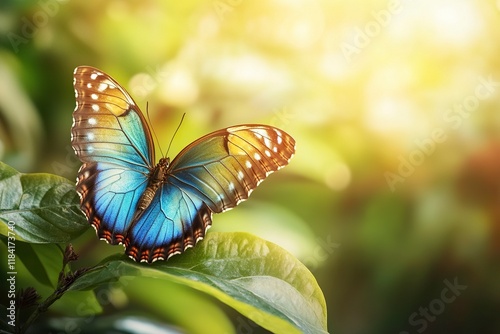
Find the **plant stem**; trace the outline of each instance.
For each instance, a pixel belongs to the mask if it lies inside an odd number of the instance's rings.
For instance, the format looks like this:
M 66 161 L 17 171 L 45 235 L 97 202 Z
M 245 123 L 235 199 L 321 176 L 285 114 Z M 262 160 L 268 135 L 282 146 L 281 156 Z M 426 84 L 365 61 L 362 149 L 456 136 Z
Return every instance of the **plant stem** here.
M 103 265 L 99 265 L 89 268 L 81 269 L 67 275 L 63 276 L 63 278 L 59 280 L 58 285 L 54 292 L 43 301 L 37 307 L 22 326 L 16 328 L 16 333 L 21 334 L 25 332 L 40 315 L 44 312 L 56 301 L 61 298 L 68 289 L 83 275 L 103 267 Z
M 69 286 L 65 288 L 67 289 L 61 289 L 59 288 L 54 291 L 50 296 L 37 306 L 37 307 L 24 324 L 19 328 L 18 329 L 17 333 L 24 333 L 39 316 L 39 315 L 47 310 L 50 305 L 51 305 L 57 300 L 62 297 L 64 293 L 69 287 Z

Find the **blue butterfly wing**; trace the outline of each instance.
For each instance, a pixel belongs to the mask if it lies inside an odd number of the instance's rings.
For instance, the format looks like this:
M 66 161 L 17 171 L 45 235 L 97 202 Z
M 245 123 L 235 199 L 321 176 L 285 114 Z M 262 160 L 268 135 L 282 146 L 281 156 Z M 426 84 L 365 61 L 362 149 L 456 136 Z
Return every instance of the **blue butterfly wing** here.
M 166 259 L 183 252 L 188 248 L 192 247 L 203 238 L 212 221 L 210 209 L 201 200 L 185 191 L 170 184 L 164 184 L 156 194 L 151 204 L 133 225 L 125 242 L 127 255 L 136 261 L 149 262 Z
M 81 208 L 101 238 L 112 244 L 122 243 L 128 231 L 140 197 L 147 187 L 149 174 L 154 160 L 154 149 L 149 129 L 141 112 L 133 100 L 123 88 L 109 76 L 92 67 L 82 66 L 76 68 L 74 74 L 74 84 L 76 100 L 71 137 L 72 145 L 76 154 L 83 164 L 79 171 L 77 179 L 77 191 L 81 199 Z
M 128 255 L 138 261 L 150 262 L 161 259 L 167 259 L 171 256 L 182 252 L 186 249 L 193 246 L 204 237 L 206 230 L 211 224 L 212 212 L 219 213 L 232 208 L 247 198 L 253 190 L 271 173 L 288 164 L 295 151 L 295 140 L 283 131 L 273 127 L 262 125 L 241 125 L 217 131 L 202 137 L 186 147 L 172 162 L 166 172 L 167 178 L 155 195 L 152 203 L 132 226 L 125 242 Z

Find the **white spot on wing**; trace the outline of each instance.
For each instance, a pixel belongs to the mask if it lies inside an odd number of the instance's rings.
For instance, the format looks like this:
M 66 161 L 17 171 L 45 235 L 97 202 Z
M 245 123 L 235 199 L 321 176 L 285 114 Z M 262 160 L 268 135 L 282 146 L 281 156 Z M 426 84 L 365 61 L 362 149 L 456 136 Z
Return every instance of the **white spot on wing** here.
M 95 112 L 99 111 L 100 108 L 99 107 L 97 104 L 93 104 L 92 106 L 92 110 L 97 111 Z
M 269 138 L 265 137 L 264 138 L 264 143 L 266 146 L 266 147 L 270 148 L 272 144 L 272 142 Z
M 271 157 L 271 155 L 270 151 L 266 149 L 265 151 L 265 155 L 268 157 Z
M 250 169 L 251 167 L 252 169 L 252 165 L 250 161 L 248 159 L 245 163 L 246 167 Z
M 244 173 L 242 171 L 238 171 L 238 179 L 241 180 L 244 178 Z
M 261 158 L 260 154 L 256 153 L 254 153 L 254 156 L 255 160 L 259 161 Z
M 88 122 L 90 125 L 94 125 L 97 124 L 97 120 L 96 119 L 92 117 L 93 118 L 89 118 L 88 120 Z
M 87 88 L 90 88 L 88 89 L 92 88 L 92 84 L 90 83 L 88 83 L 87 86 Z
M 268 134 L 267 130 L 259 128 L 255 129 L 254 130 L 254 131 L 257 137 L 260 138 L 260 137 L 257 136 L 259 135 L 263 137 L 269 136 L 268 135 Z
M 108 88 L 108 85 L 105 83 L 100 83 L 98 87 L 98 91 L 101 92 L 102 92 Z
M 174 252 L 168 255 L 167 260 L 168 262 L 168 258 L 169 260 L 172 256 L 177 255 L 182 253 L 179 251 L 175 251 L 177 252 Z
M 97 78 L 98 74 L 96 73 L 92 73 L 90 76 L 91 79 L 94 80 Z
M 98 99 L 98 95 L 94 93 L 92 95 L 91 93 L 91 97 L 93 100 L 97 100 Z

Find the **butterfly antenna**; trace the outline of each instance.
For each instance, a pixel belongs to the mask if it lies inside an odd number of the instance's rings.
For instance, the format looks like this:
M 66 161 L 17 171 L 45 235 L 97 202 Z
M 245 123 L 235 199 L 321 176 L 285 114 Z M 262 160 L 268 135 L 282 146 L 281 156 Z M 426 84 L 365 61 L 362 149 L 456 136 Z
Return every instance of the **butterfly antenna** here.
M 146 102 L 146 112 L 149 124 L 155 139 L 158 145 L 157 146 L 159 149 L 162 156 L 163 158 L 164 156 L 161 147 L 161 146 L 159 143 L 159 141 L 154 128 L 151 121 L 149 111 L 149 102 Z
M 187 113 L 183 113 L 182 117 L 172 137 L 170 141 L 169 145 L 167 149 L 167 156 L 169 151 L 174 138 L 175 138 L 176 135 L 181 126 L 183 121 L 186 114 Z

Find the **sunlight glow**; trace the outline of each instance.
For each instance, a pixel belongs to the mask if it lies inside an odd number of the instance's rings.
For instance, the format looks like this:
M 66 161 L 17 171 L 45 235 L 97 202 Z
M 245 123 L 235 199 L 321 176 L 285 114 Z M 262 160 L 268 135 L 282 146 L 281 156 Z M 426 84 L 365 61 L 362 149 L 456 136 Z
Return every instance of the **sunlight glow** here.
M 326 173 L 325 178 L 325 182 L 329 188 L 336 191 L 340 191 L 346 188 L 350 184 L 351 180 L 351 170 L 346 164 L 342 163 L 339 163 L 332 165 Z
M 425 38 L 436 43 L 461 47 L 466 47 L 479 38 L 484 32 L 485 28 L 484 23 L 479 12 L 479 8 L 475 1 L 463 1 L 445 0 L 437 2 L 430 0 L 415 2 L 404 2 L 401 13 L 396 17 L 397 24 L 389 26 L 391 33 L 407 39 L 409 34 L 416 35 L 425 34 Z
M 195 102 L 199 95 L 199 90 L 197 80 L 191 71 L 182 65 L 173 65 L 166 70 L 167 75 L 164 79 L 159 81 L 160 89 L 160 98 L 168 104 L 178 106 L 180 107 L 187 106 Z
M 467 46 L 473 41 L 477 39 L 481 34 L 483 30 L 483 24 L 480 16 L 478 12 L 478 7 L 475 2 L 467 1 L 460 1 L 449 0 L 437 2 L 433 1 L 429 2 L 429 6 L 433 6 L 434 10 L 430 11 L 430 18 L 434 33 L 434 38 L 438 38 L 441 42 L 450 44 Z
M 387 65 L 383 67 L 379 67 L 372 73 L 366 86 L 366 95 L 365 99 L 366 111 L 365 121 L 368 128 L 381 133 L 387 132 L 392 133 L 407 133 L 410 129 L 414 129 L 418 123 L 418 111 L 411 98 L 411 87 L 413 86 L 417 76 L 412 68 L 407 63 L 394 63 Z
M 367 114 L 365 118 L 366 126 L 370 129 L 380 133 L 395 132 L 403 132 L 403 133 L 415 128 L 417 122 L 416 111 L 409 100 L 404 99 L 393 96 L 381 96 L 381 97 L 368 103 L 367 107 Z

